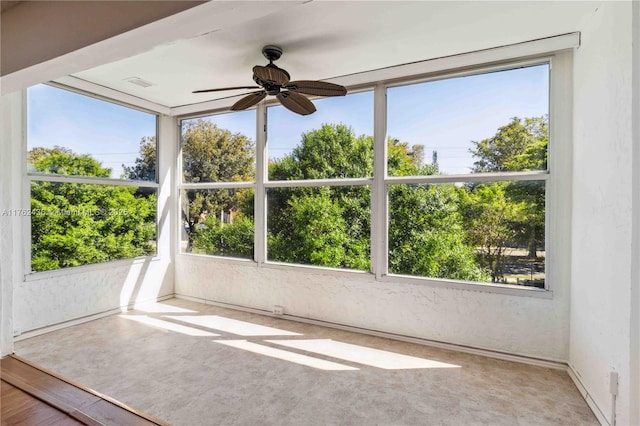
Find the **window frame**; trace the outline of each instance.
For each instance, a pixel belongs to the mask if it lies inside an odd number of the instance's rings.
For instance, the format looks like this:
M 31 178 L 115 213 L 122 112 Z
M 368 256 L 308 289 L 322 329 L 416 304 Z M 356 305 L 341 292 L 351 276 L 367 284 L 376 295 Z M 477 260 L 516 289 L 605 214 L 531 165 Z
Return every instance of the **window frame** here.
M 176 117 L 178 130 L 178 145 L 176 162 L 177 200 L 176 215 L 178 224 L 176 237 L 176 255 L 183 255 L 218 259 L 244 263 L 255 262 L 257 252 L 256 238 L 257 240 L 257 210 L 254 206 L 254 259 L 208 254 L 183 252 L 181 248 L 182 244 L 183 232 L 182 214 L 183 192 L 190 190 L 223 189 L 237 190 L 238 189 L 254 189 L 254 203 L 258 200 L 256 196 L 262 159 L 258 151 L 258 128 L 259 124 L 258 113 L 258 109 L 254 107 L 244 111 L 256 110 L 256 135 L 254 135 L 255 145 L 255 152 L 254 156 L 255 166 L 255 179 L 251 181 L 231 182 L 222 181 L 189 183 L 184 181 L 183 164 L 184 166 L 182 149 L 183 145 L 183 121 L 234 113 L 226 108 L 214 111 L 206 111 L 189 115 Z
M 159 128 L 159 113 L 154 111 L 109 98 L 55 82 L 47 82 L 42 84 L 52 87 L 113 104 L 153 115 L 155 119 L 155 129 L 156 151 L 155 158 L 156 172 L 154 181 L 131 180 L 114 178 L 68 175 L 61 175 L 38 172 L 29 172 L 25 166 L 23 185 L 23 198 L 28 206 L 27 210 L 31 210 L 31 183 L 36 182 L 65 183 L 93 184 L 115 186 L 134 186 L 140 188 L 149 188 L 154 190 L 156 194 L 156 216 L 155 225 L 157 242 L 159 235 L 158 217 L 159 167 L 159 155 L 160 147 L 158 142 Z M 31 267 L 32 263 L 32 224 L 30 215 L 25 215 L 25 220 L 23 226 L 23 242 L 24 252 L 23 265 L 25 280 L 44 277 L 55 276 L 73 271 L 84 271 L 102 267 L 110 264 L 134 261 L 138 259 L 156 259 L 158 255 L 158 249 L 154 255 L 139 256 L 108 261 L 43 271 L 33 271 Z M 23 126 L 25 130 L 22 143 L 23 160 L 26 166 L 26 157 L 28 150 L 28 137 L 26 129 L 28 125 L 27 108 L 27 90 L 24 90 L 23 98 L 24 120 Z
M 571 96 L 573 49 L 576 45 L 575 34 L 530 42 L 532 48 L 539 42 L 538 50 L 528 55 L 522 53 L 528 43 L 466 54 L 467 61 L 454 56 L 451 62 L 460 66 L 447 67 L 447 57 L 428 62 L 439 62 L 440 68 L 435 71 L 398 77 L 391 71 L 389 79 L 371 79 L 372 83 L 363 83 L 349 87 L 350 93 L 374 89 L 374 177 L 336 179 L 273 181 L 267 180 L 267 107 L 277 103 L 271 100 L 256 105 L 256 180 L 233 187 L 250 187 L 254 189 L 255 246 L 253 263 L 258 267 L 293 269 L 352 276 L 365 274 L 373 277 L 375 281 L 390 283 L 406 283 L 548 299 L 553 298 L 555 283 L 568 278 L 571 272 L 560 265 L 568 259 L 571 250 L 559 239 L 570 240 L 570 206 L 562 202 L 562 194 L 567 194 L 571 184 L 572 114 Z M 387 176 L 387 108 L 386 97 L 388 88 L 412 84 L 513 69 L 542 64 L 549 64 L 549 137 L 547 169 L 537 171 L 481 173 L 456 175 L 409 176 Z M 523 181 L 545 181 L 545 288 L 390 274 L 388 270 L 388 187 L 392 184 L 470 182 Z M 267 224 L 266 217 L 266 190 L 275 188 L 337 185 L 371 185 L 371 267 L 369 272 L 364 271 L 268 261 L 266 255 Z M 191 113 L 185 111 L 184 115 L 178 116 L 179 120 L 204 116 L 203 112 Z M 206 257 L 229 261 L 251 262 L 250 260 L 208 255 Z M 205 115 L 223 113 L 227 109 L 218 107 Z M 178 189 L 196 188 L 198 184 L 182 184 Z M 485 57 L 500 57 L 491 61 L 473 61 Z M 374 76 L 388 70 L 383 69 L 369 72 Z M 561 170 L 554 165 L 561 163 L 570 166 Z M 407 64 L 410 70 L 416 64 Z M 226 187 L 221 183 L 214 187 Z M 499 55 L 493 51 L 503 51 Z

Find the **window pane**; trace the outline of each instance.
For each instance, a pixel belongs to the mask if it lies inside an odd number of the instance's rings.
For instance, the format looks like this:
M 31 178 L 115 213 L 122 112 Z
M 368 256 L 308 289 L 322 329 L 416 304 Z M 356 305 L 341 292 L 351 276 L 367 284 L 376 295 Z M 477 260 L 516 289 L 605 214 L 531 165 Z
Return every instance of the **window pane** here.
M 547 160 L 549 85 L 549 64 L 543 64 L 524 68 L 441 80 L 390 88 L 387 93 L 388 104 L 389 166 L 389 175 L 462 174 L 474 172 L 486 172 L 546 170 Z
M 156 116 L 151 114 L 46 85 L 36 85 L 27 90 L 27 105 L 28 171 L 35 172 L 152 181 L 156 181 Z M 85 162 L 95 160 L 95 165 L 87 169 Z
M 494 182 L 490 183 L 389 185 L 389 273 L 426 277 L 544 287 L 545 279 L 545 181 L 523 181 L 519 182 Z
M 215 115 L 207 117 L 182 121 L 182 151 L 183 181 L 188 183 L 207 182 L 232 182 L 251 181 L 255 180 L 255 146 L 256 112 L 252 110 Z
M 254 189 L 206 189 L 204 190 L 183 190 L 181 195 L 182 205 L 182 234 L 181 251 L 184 252 L 253 259 L 254 247 L 254 220 L 253 216 L 254 194 Z
M 103 262 L 152 254 L 156 253 L 156 189 L 122 186 L 68 183 L 31 182 L 31 197 L 32 271 L 42 271 Z
M 313 101 L 317 108 L 316 112 L 307 116 L 301 116 L 290 111 L 281 106 L 268 107 L 268 141 L 267 146 L 269 161 L 269 180 L 286 180 L 371 177 L 373 172 L 373 92 L 363 92 L 341 97 L 318 99 Z
M 370 270 L 370 186 L 326 186 L 322 187 L 288 188 L 268 189 L 267 194 L 268 260 L 282 262 L 314 265 L 338 268 Z

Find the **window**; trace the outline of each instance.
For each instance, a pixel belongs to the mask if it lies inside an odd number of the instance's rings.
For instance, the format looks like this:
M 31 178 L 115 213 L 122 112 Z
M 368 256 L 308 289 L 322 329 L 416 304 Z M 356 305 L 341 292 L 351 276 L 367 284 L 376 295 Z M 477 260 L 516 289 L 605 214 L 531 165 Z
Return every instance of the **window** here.
M 154 254 L 156 250 L 156 115 L 147 113 L 46 85 L 39 85 L 28 89 L 27 98 L 27 167 L 31 188 L 31 254 L 30 271 L 44 271 Z
M 307 265 L 373 272 L 379 278 L 391 276 L 546 288 L 547 200 L 552 173 L 548 165 L 550 68 L 548 59 L 521 65 L 498 67 L 420 81 L 380 83 L 375 90 L 363 90 L 343 97 L 314 99 L 318 112 L 308 116 L 299 116 L 277 104 L 257 105 L 257 114 L 246 112 L 221 114 L 205 118 L 207 127 L 227 135 L 220 153 L 208 150 L 199 160 L 188 151 L 191 141 L 187 133 L 203 123 L 202 119 L 183 120 L 183 252 L 240 257 L 268 263 Z M 253 164 L 256 152 L 250 136 L 264 119 L 264 133 L 255 135 L 266 155 L 257 157 L 261 164 Z M 209 174 L 192 173 L 207 159 L 227 155 L 224 165 L 208 165 Z M 242 162 L 237 161 L 237 152 L 245 152 Z M 264 170 L 265 177 L 257 176 L 256 170 Z
M 358 186 L 325 186 L 282 188 L 271 188 L 267 190 L 267 252 L 269 261 L 292 263 L 361 270 L 369 271 L 370 267 L 370 185 Z
M 267 108 L 268 129 L 267 142 L 268 160 L 267 221 L 267 261 L 370 271 L 371 244 L 371 187 L 373 172 L 373 92 L 367 91 L 340 97 L 315 100 L 317 112 L 308 116 L 297 116 L 279 105 Z
M 544 287 L 545 281 L 544 243 L 545 229 L 544 213 L 545 199 L 545 181 L 491 181 L 487 182 L 468 182 L 457 184 L 389 184 L 389 272 L 393 274 L 470 281 Z
M 254 182 L 256 174 L 255 161 L 255 111 L 241 111 L 182 121 L 181 159 L 182 163 L 181 208 L 182 235 L 181 240 L 181 251 L 186 253 L 215 255 L 228 257 L 254 259 Z
M 544 64 L 389 88 L 387 92 L 389 147 L 387 188 L 389 200 L 388 215 L 388 265 L 390 274 L 545 287 L 545 189 L 547 176 L 549 64 Z M 483 181 L 474 180 L 482 174 Z

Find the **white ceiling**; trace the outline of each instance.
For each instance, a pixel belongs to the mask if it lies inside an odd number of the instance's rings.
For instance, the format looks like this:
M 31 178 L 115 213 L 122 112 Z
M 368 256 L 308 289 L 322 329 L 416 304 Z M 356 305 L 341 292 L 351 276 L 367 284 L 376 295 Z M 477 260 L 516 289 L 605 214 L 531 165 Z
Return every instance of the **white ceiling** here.
M 221 24 L 219 19 L 207 29 L 195 24 L 192 35 L 186 28 L 181 39 L 163 40 L 162 34 L 158 34 L 159 44 L 152 49 L 137 55 L 73 74 L 77 78 L 168 107 L 175 107 L 198 103 L 241 93 L 246 91 L 203 94 L 192 94 L 192 90 L 232 86 L 252 85 L 252 65 L 268 63 L 261 54 L 262 46 L 274 43 L 285 50 L 277 65 L 287 70 L 294 79 L 327 79 L 402 64 L 516 43 L 580 30 L 583 21 L 593 15 L 600 2 L 530 2 L 378 1 L 348 1 L 342 2 L 315 1 L 311 2 L 280 2 L 240 3 L 238 13 Z M 219 5 L 214 2 L 193 8 L 202 18 L 215 17 Z M 125 81 L 133 76 L 155 84 L 144 88 Z M 264 13 L 257 11 L 244 15 L 241 7 L 264 8 Z M 184 26 L 176 15 L 176 23 Z

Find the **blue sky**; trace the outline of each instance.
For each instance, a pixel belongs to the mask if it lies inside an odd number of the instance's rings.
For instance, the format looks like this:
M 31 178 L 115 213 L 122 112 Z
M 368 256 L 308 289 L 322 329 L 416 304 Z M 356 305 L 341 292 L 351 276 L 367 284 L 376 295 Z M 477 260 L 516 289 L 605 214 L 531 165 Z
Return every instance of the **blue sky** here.
M 512 117 L 526 117 L 541 116 L 548 113 L 549 69 L 547 64 L 512 70 L 389 88 L 387 94 L 388 114 L 388 136 L 410 144 L 425 145 L 425 162 L 431 162 L 432 152 L 437 151 L 440 172 L 448 174 L 468 173 L 474 161 L 469 151 L 472 142 L 492 136 L 500 126 L 507 124 Z M 155 135 L 155 120 L 152 115 L 47 86 L 41 85 L 29 89 L 28 114 L 28 147 L 61 145 L 70 148 L 75 152 L 91 154 L 106 166 L 113 168 L 112 177 L 119 177 L 122 172 L 121 164 L 132 165 L 137 156 L 140 138 Z M 356 135 L 373 135 L 373 92 L 361 92 L 344 97 L 313 100 L 318 111 L 308 116 L 299 116 L 280 106 L 268 107 L 268 154 L 270 158 L 278 158 L 287 154 L 300 142 L 302 133 L 318 128 L 324 123 L 343 123 L 352 127 Z M 255 110 L 222 114 L 208 118 L 220 127 L 244 134 L 255 140 Z
M 103 166 L 112 169 L 111 178 L 119 178 L 123 171 L 122 164 L 129 166 L 133 165 L 138 154 L 141 139 L 145 136 L 154 136 L 156 132 L 156 119 L 154 115 L 46 85 L 38 85 L 28 89 L 28 122 L 27 131 L 28 148 L 61 146 L 68 148 L 79 154 L 89 154 L 100 161 Z

